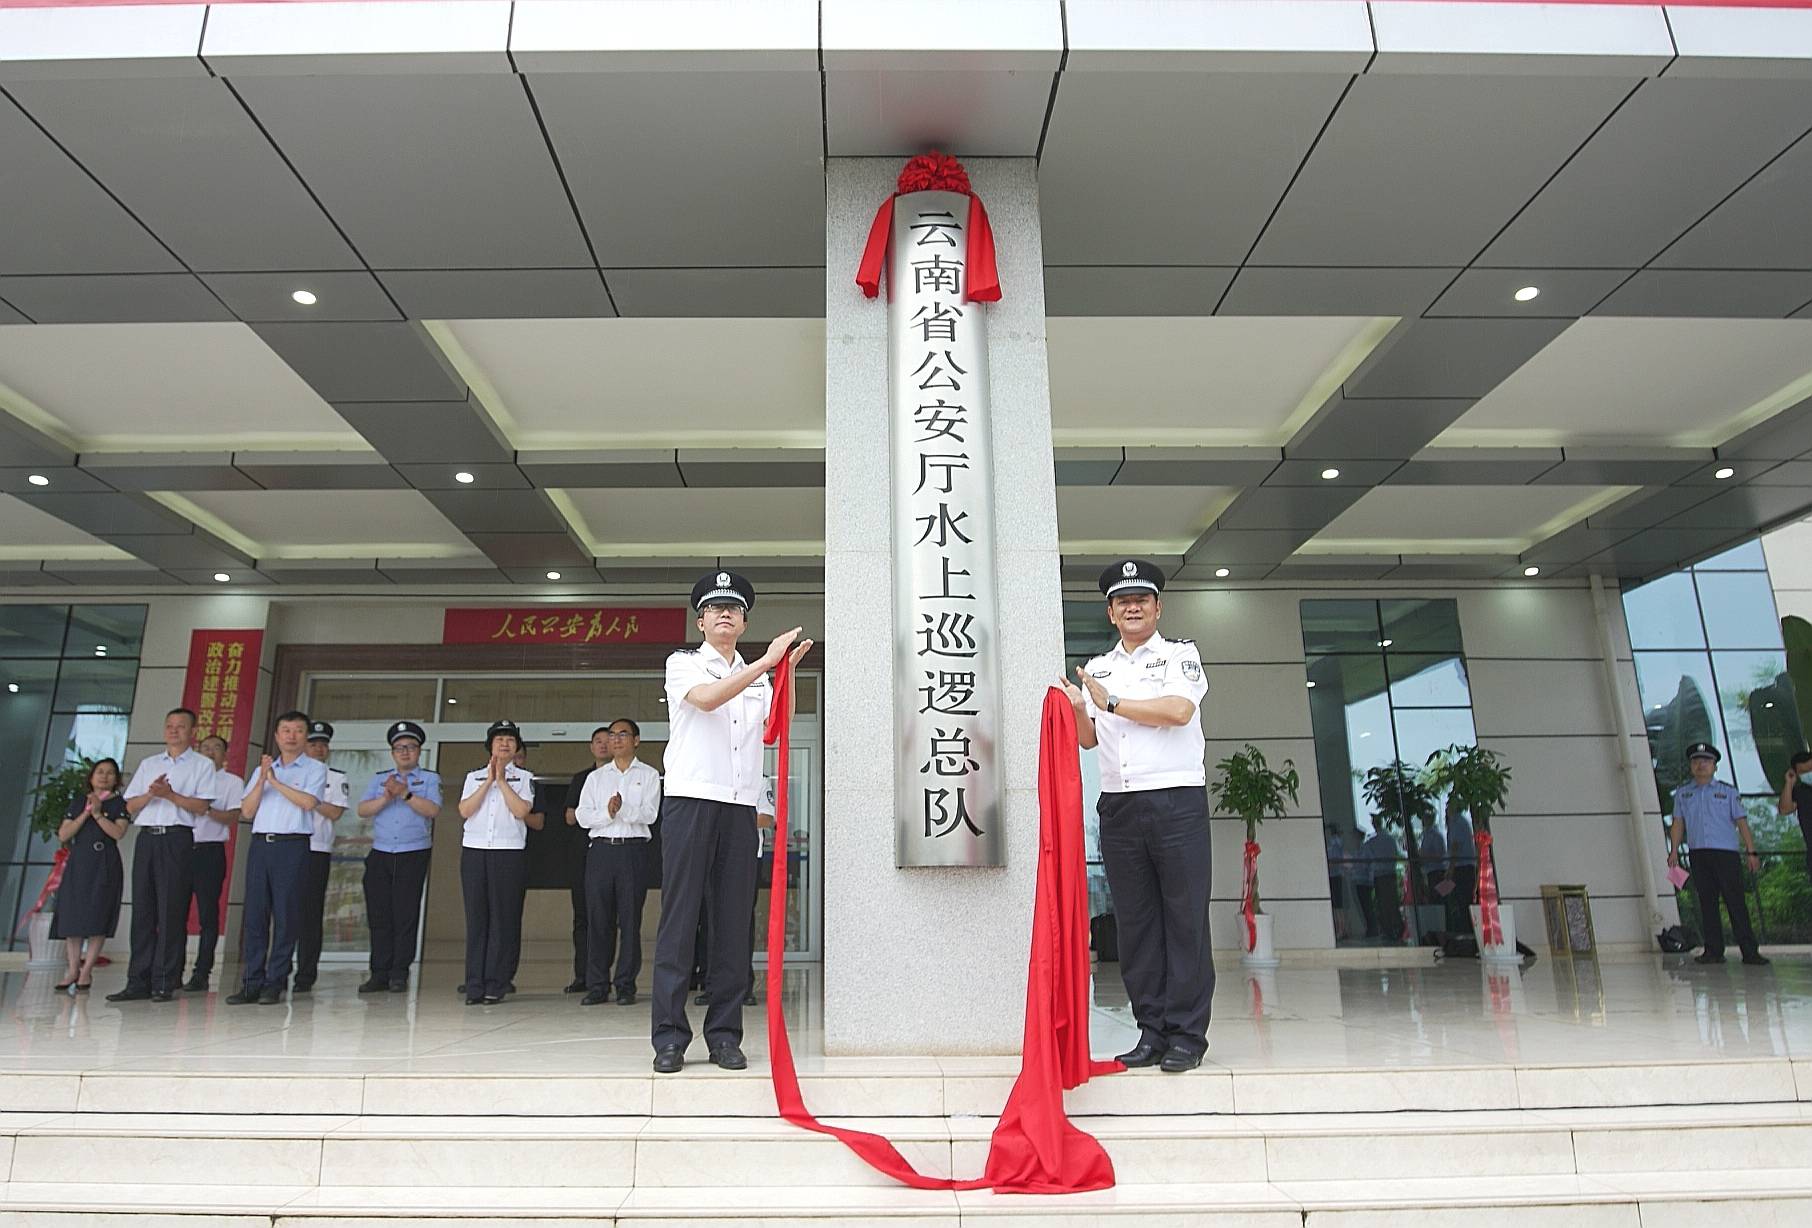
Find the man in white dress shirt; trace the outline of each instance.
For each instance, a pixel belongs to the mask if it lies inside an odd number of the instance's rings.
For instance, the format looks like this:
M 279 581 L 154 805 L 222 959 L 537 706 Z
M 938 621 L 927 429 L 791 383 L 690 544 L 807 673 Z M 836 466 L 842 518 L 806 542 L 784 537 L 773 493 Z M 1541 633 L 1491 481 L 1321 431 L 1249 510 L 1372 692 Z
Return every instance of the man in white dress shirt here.
M 205 992 L 208 988 L 217 948 L 220 929 L 222 889 L 227 873 L 227 841 L 241 818 L 240 809 L 244 792 L 244 780 L 226 769 L 228 745 L 222 737 L 211 735 L 202 739 L 197 748 L 216 768 L 216 794 L 207 815 L 195 818 L 192 863 L 192 891 L 199 928 L 197 953 L 190 978 L 183 987 L 187 992 Z
M 1209 934 L 1211 850 L 1205 784 L 1205 744 L 1198 707 L 1209 690 L 1198 651 L 1192 641 L 1166 639 L 1158 633 L 1164 575 L 1146 560 L 1123 559 L 1109 566 L 1099 578 L 1109 620 L 1120 636 L 1114 648 L 1075 671 L 1080 686 L 1064 683 L 1076 711 L 1079 745 L 1098 749 L 1100 848 L 1116 912 L 1121 972 L 1140 1031 L 1139 1044 L 1118 1059 L 1130 1067 L 1157 1065 L 1169 1074 L 1198 1067 L 1205 1052 L 1215 976 Z
M 740 1070 L 748 1065 L 740 1046 L 748 961 L 741 919 L 750 911 L 757 840 L 755 808 L 763 793 L 763 733 L 774 693 L 766 674 L 788 656 L 795 665 L 811 646 L 796 627 L 774 638 L 760 658 L 747 664 L 736 648 L 755 598 L 751 583 L 736 573 L 720 570 L 696 583 L 690 596 L 704 644 L 669 656 L 664 683 L 670 724 L 661 819 L 663 831 L 662 909 L 656 941 L 652 1019 L 653 1069 L 660 1074 L 680 1071 L 692 1036 L 685 1000 L 700 913 L 708 898 L 711 914 L 734 921 L 713 928 L 706 990 L 709 1000 L 703 1029 L 711 1061 L 723 1069 Z
M 180 984 L 186 946 L 186 924 L 193 877 L 193 830 L 196 819 L 208 813 L 216 792 L 214 764 L 191 746 L 197 717 L 186 707 L 168 711 L 163 728 L 165 750 L 141 761 L 125 791 L 127 809 L 135 827 L 132 874 L 131 947 L 126 987 L 107 997 L 112 1002 L 144 1000 L 169 1001 Z
M 294 710 L 280 714 L 275 723 L 276 756 L 265 755 L 248 783 L 240 811 L 253 822 L 246 871 L 243 919 L 241 989 L 224 1000 L 231 1005 L 280 1003 L 288 981 L 302 922 L 302 896 L 314 812 L 326 794 L 327 765 L 305 754 L 308 717 Z
M 469 1005 L 502 1003 L 519 960 L 526 871 L 526 832 L 531 827 L 540 830 L 545 816 L 534 810 L 535 787 L 532 774 L 512 762 L 522 746 L 519 728 L 513 721 L 499 720 L 488 728 L 486 742 L 489 761 L 466 775 L 457 809 L 464 822 L 460 868 L 466 922 L 465 1001 Z
M 319 958 L 322 950 L 326 900 L 330 879 L 336 824 L 351 803 L 349 783 L 345 773 L 328 765 L 326 790 L 323 800 L 314 810 L 309 854 L 305 866 L 302 899 L 302 922 L 297 947 L 296 970 L 292 993 L 309 993 L 318 976 Z M 334 728 L 325 720 L 310 720 L 305 750 L 309 757 L 328 764 Z
M 587 776 L 574 811 L 576 823 L 588 832 L 588 844 L 584 869 L 587 993 L 580 1005 L 597 1005 L 606 1002 L 614 985 L 618 1005 L 634 1005 L 641 960 L 640 880 L 651 829 L 661 807 L 661 779 L 657 770 L 635 758 L 640 741 L 639 725 L 630 718 L 617 718 L 607 729 L 610 758 Z

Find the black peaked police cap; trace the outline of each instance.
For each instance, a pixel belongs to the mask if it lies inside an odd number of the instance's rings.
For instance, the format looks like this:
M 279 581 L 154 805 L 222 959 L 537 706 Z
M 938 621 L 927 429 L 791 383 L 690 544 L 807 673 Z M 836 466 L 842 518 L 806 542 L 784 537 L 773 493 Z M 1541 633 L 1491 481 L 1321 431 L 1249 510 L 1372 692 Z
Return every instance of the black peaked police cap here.
M 745 576 L 729 571 L 721 570 L 701 578 L 694 586 L 691 595 L 691 605 L 695 612 L 702 609 L 706 603 L 716 601 L 731 601 L 741 604 L 746 611 L 751 610 L 756 602 L 753 586 Z
M 1100 591 L 1109 598 L 1119 593 L 1143 591 L 1158 594 L 1162 592 L 1165 585 L 1165 578 L 1161 569 L 1151 562 L 1141 559 L 1128 558 L 1116 561 L 1103 570 L 1098 580 Z

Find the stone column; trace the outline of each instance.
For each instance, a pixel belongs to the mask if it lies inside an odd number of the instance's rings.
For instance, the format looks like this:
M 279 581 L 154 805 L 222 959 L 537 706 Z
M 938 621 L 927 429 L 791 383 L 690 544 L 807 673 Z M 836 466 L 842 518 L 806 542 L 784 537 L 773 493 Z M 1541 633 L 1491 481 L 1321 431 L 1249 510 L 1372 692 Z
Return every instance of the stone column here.
M 1003 299 L 987 306 L 992 414 L 1003 708 L 1000 760 L 1007 855 L 1005 868 L 895 868 L 893 713 L 914 698 L 892 675 L 892 562 L 885 299 L 864 299 L 852 280 L 876 208 L 893 190 L 903 159 L 831 159 L 827 166 L 825 690 L 824 1042 L 826 1054 L 983 1054 L 1019 1051 L 1037 850 L 1037 745 L 1043 696 L 1063 668 L 1063 645 L 1039 209 L 1035 164 L 1029 159 L 979 159 L 965 163 L 995 231 Z

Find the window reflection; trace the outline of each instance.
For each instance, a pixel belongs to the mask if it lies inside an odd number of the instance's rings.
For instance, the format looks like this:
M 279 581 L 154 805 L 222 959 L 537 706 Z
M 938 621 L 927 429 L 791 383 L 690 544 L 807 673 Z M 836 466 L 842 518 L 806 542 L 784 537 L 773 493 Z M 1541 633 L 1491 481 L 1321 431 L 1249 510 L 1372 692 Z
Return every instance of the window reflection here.
M 1703 613 L 1705 638 L 1712 648 L 1770 649 L 1780 647 L 1781 635 L 1769 576 L 1764 572 L 1731 572 L 1695 575 L 1699 606 Z
M 1702 652 L 1638 652 L 1634 658 L 1656 784 L 1664 816 L 1672 812 L 1672 791 L 1689 778 L 1685 749 L 1694 742 L 1707 741 L 1723 749 L 1723 736 L 1713 716 L 1712 697 L 1716 694 L 1708 655 Z
M 1713 652 L 1710 656 L 1731 755 L 1718 774 L 1726 779 L 1733 779 L 1741 793 L 1779 793 L 1789 754 L 1804 745 L 1792 699 L 1791 681 L 1786 674 L 1784 653 L 1776 652 Z
M 1633 649 L 1703 648 L 1705 644 L 1703 624 L 1700 618 L 1691 575 L 1687 573 L 1675 573 L 1625 591 L 1623 598 L 1627 624 Z

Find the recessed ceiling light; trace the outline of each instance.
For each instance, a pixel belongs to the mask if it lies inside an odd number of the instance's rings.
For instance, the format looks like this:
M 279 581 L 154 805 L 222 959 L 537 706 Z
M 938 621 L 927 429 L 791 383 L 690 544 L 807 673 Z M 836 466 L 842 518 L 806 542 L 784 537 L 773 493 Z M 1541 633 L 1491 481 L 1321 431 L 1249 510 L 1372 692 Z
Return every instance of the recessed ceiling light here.
M 1718 480 L 1725 480 L 1734 476 L 1735 471 L 1733 467 L 1726 466 L 1720 468 L 1714 472 L 1714 478 Z
M 1539 288 L 1534 286 L 1526 286 L 1515 291 L 1513 298 L 1519 302 L 1528 302 L 1537 298 L 1540 292 Z
M 1227 578 L 1230 574 L 1230 569 L 1225 567 L 1220 567 L 1215 570 L 1214 575 L 1218 578 Z
M 44 487 L 50 485 L 50 480 L 46 475 L 33 473 L 29 475 L 27 480 L 32 486 Z
M 445 702 L 450 705 L 455 705 L 460 701 L 456 698 L 448 697 Z
M 1340 476 L 1340 472 L 1339 468 L 1330 467 L 1322 469 L 1320 477 L 1325 480 L 1334 480 Z
M 15 683 L 7 683 L 7 689 L 9 693 L 18 693 L 20 689 L 19 684 Z
M 1312 689 L 1316 687 L 1316 682 L 1312 680 L 1306 681 L 1306 686 L 1308 689 Z
M 1394 640 L 1390 638 L 1386 638 L 1379 641 L 1379 646 L 1387 648 L 1391 646 L 1394 642 Z
M 1360 738 L 1363 739 L 1371 737 L 1372 735 L 1370 731 L 1365 731 L 1360 733 Z
M 454 475 L 456 481 L 462 484 L 472 484 L 475 480 L 475 475 L 467 471 L 458 471 Z
M 1524 568 L 1522 574 L 1526 577 L 1532 578 L 1540 574 L 1540 570 L 1539 566 L 1531 565 Z
M 299 289 L 292 292 L 291 297 L 294 302 L 300 305 L 307 306 L 315 305 L 318 300 L 314 293 L 305 289 Z
M 545 573 L 548 580 L 553 581 L 559 581 L 562 577 L 562 572 L 555 570 L 550 570 Z
M 231 578 L 229 574 L 224 572 L 217 572 L 212 576 L 215 581 L 223 583 L 229 582 Z
M 1775 705 L 1773 701 L 1769 701 L 1764 704 L 1764 709 L 1772 709 Z
M 107 649 L 103 646 L 97 646 L 94 651 L 95 655 L 98 657 L 105 657 L 107 654 Z

